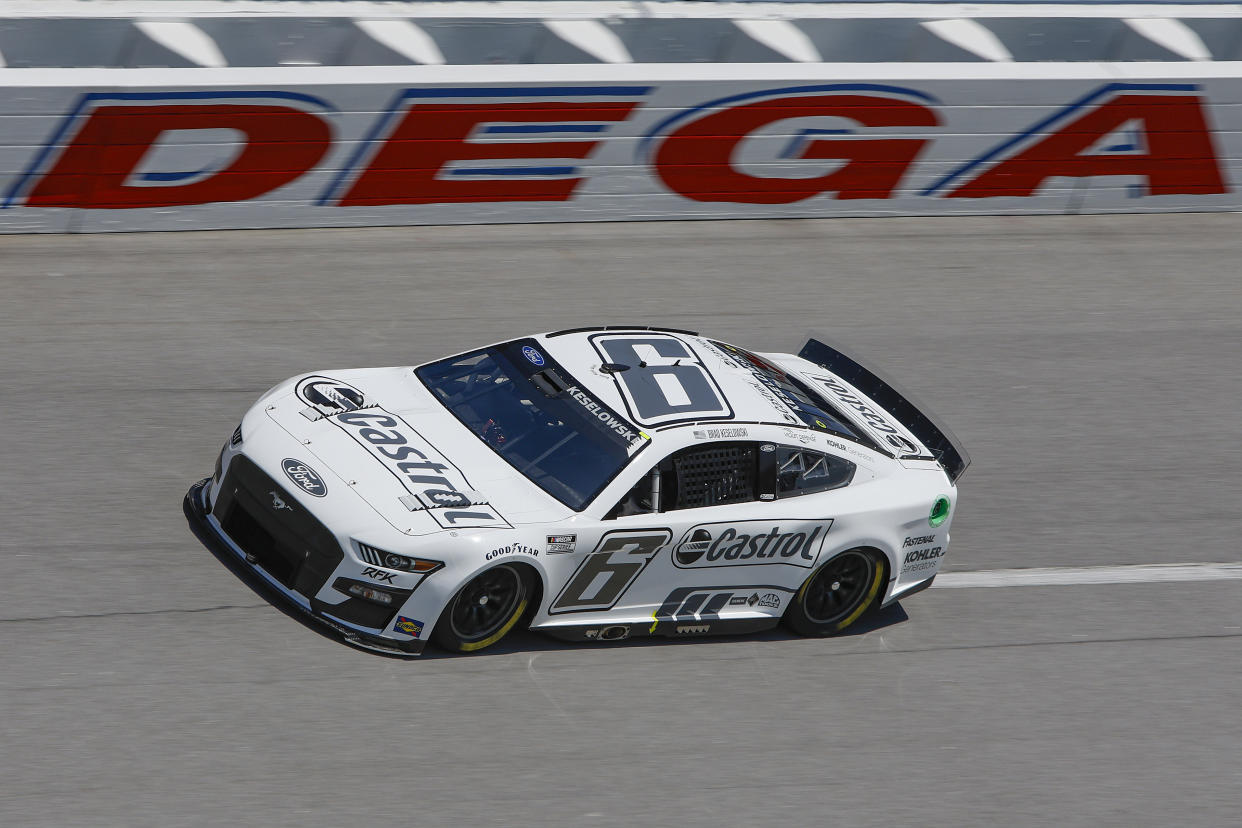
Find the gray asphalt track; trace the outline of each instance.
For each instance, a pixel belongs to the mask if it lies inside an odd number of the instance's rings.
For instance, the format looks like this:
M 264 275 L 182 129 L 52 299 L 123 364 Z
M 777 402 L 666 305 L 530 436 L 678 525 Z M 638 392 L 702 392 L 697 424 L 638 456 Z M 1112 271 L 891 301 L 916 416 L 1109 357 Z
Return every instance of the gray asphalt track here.
M 1241 560 L 1242 348 L 1241 218 L 1223 215 L 964 218 L 345 230 L 0 238 L 0 377 L 5 413 L 0 474 L 0 826 L 759 826 L 1238 825 L 1242 801 L 1242 602 L 1239 582 L 931 590 L 884 614 L 863 633 L 826 641 L 782 636 L 570 647 L 524 633 L 492 654 L 400 662 L 356 652 L 319 637 L 263 603 L 190 536 L 179 506 L 253 397 L 282 378 L 309 369 L 411 363 L 523 332 L 604 321 L 685 326 L 765 350 L 796 349 L 805 331 L 820 327 L 888 370 L 949 421 L 972 452 L 948 570 Z

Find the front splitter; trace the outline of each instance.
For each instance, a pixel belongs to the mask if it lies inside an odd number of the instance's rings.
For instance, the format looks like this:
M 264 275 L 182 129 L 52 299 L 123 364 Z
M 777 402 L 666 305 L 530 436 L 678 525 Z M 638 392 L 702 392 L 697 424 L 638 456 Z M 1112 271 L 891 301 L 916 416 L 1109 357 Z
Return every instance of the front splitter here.
M 277 608 L 327 637 L 351 647 L 376 654 L 399 658 L 410 658 L 420 655 L 426 646 L 426 641 L 397 642 L 343 626 L 305 606 L 271 585 L 222 537 L 208 519 L 206 511 L 205 492 L 211 478 L 206 478 L 192 485 L 183 501 L 183 509 L 191 530 L 198 539 L 237 576 L 254 591 Z

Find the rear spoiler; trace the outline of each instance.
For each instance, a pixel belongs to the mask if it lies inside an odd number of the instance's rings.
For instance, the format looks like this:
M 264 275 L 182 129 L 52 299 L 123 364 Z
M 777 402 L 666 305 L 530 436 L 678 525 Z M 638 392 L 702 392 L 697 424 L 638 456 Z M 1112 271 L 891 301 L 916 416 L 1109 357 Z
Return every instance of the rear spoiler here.
M 838 348 L 811 337 L 799 352 L 799 357 L 820 366 L 853 386 L 888 412 L 926 446 L 951 479 L 956 482 L 969 466 L 970 458 L 962 445 L 949 429 L 941 424 L 924 405 L 916 403 L 909 394 L 898 388 L 896 384 L 864 366 Z

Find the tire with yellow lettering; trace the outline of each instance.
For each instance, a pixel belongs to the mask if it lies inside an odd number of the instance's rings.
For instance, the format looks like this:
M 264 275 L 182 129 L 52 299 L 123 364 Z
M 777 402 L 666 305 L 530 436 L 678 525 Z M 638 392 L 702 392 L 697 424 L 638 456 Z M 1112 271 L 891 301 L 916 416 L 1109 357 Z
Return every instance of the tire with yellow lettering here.
M 508 564 L 502 564 L 480 573 L 462 587 L 444 609 L 434 629 L 432 640 L 439 646 L 450 651 L 468 653 L 480 651 L 497 643 L 519 622 L 529 605 L 532 589 L 524 569 Z
M 886 570 L 885 558 L 869 550 L 853 549 L 836 555 L 812 574 L 802 585 L 788 609 L 783 620 L 792 631 L 805 636 L 830 636 L 840 633 L 876 607 L 881 600 Z

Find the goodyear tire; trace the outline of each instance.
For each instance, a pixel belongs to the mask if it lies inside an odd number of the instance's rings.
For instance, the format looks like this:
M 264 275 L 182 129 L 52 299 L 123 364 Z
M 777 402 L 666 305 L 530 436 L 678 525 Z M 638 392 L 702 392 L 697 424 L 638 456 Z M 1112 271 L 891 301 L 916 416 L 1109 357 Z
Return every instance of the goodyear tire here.
M 467 653 L 480 651 L 497 643 L 515 626 L 525 613 L 530 601 L 531 590 L 529 580 L 518 567 L 506 564 L 491 568 L 479 574 L 461 588 L 444 609 L 435 627 L 432 640 L 440 647 L 455 652 Z
M 841 553 L 831 559 L 810 576 L 799 589 L 784 618 L 786 625 L 796 633 L 808 636 L 828 636 L 840 633 L 876 607 L 881 600 L 886 570 L 886 560 L 867 549 L 853 549 Z

